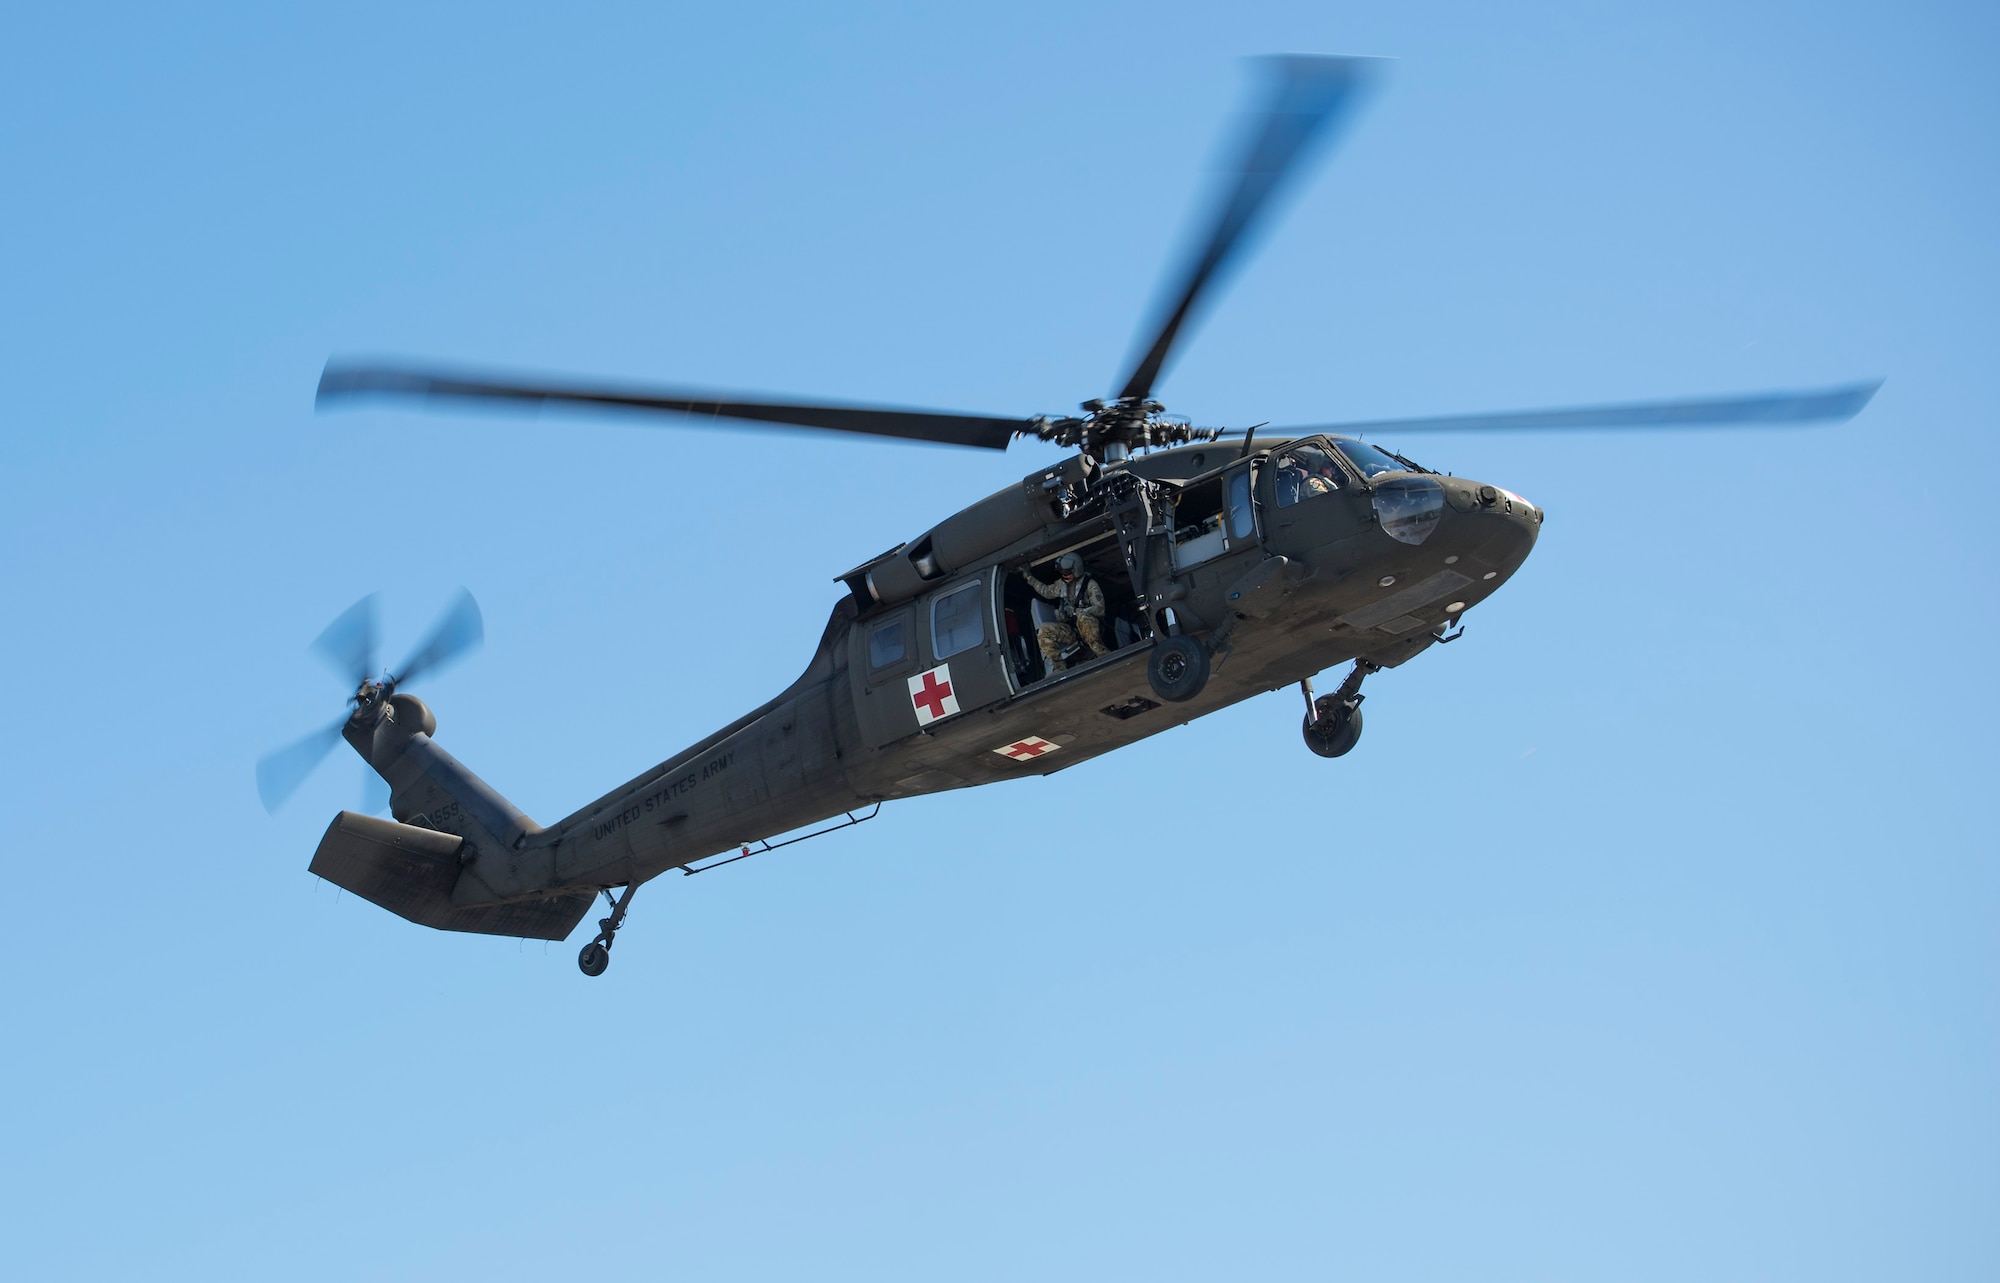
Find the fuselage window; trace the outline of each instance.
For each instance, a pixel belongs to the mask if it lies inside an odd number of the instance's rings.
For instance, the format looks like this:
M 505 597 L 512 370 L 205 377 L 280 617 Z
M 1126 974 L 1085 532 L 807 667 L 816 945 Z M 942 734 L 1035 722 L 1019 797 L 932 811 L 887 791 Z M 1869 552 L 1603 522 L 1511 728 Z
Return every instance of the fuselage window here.
M 1344 483 L 1341 471 L 1329 453 L 1318 445 L 1305 444 L 1286 448 L 1276 459 L 1276 499 L 1279 507 L 1288 507 L 1302 501 L 1333 493 L 1341 488 Z
M 1250 470 L 1246 467 L 1230 478 L 1228 485 L 1231 539 L 1238 542 L 1252 539 L 1255 533 L 1254 512 L 1252 501 L 1252 480 Z
M 908 654 L 905 636 L 905 619 L 899 618 L 877 625 L 871 632 L 869 638 L 869 660 L 871 669 L 881 669 L 902 663 Z
M 983 585 L 975 582 L 941 596 L 934 601 L 932 611 L 934 658 L 941 660 L 981 644 L 984 638 L 981 596 Z

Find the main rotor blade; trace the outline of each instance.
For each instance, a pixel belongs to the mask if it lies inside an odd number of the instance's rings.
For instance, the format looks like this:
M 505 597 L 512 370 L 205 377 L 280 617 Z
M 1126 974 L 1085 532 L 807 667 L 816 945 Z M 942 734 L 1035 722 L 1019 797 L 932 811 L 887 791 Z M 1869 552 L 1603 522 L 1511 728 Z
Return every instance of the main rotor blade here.
M 1573 408 L 1358 422 L 1272 429 L 1273 440 L 1321 433 L 1356 436 L 1363 433 L 1466 432 L 1624 428 L 1696 428 L 1765 424 L 1797 424 L 1846 421 L 1866 406 L 1884 381 L 1878 380 L 1837 388 L 1722 399 L 1697 399 Z
M 1161 312 L 1153 341 L 1122 388 L 1121 398 L 1144 398 L 1159 377 L 1180 330 L 1205 289 L 1246 243 L 1246 234 L 1315 142 L 1330 136 L 1328 127 L 1351 109 L 1381 60 L 1349 57 L 1285 56 L 1258 60 L 1265 68 L 1272 90 L 1265 111 L 1250 120 L 1238 147 L 1234 185 L 1219 205 L 1215 221 L 1199 254 L 1193 257 L 1172 305 Z
M 483 618 L 475 600 L 468 590 L 461 589 L 460 594 L 447 609 L 419 648 L 394 675 L 394 681 L 398 686 L 409 683 L 419 674 L 446 666 L 483 643 Z
M 309 649 L 330 664 L 356 687 L 376 672 L 378 644 L 377 594 L 371 593 L 363 597 L 333 621 L 310 645 Z
M 255 771 L 259 797 L 267 812 L 273 813 L 305 780 L 339 741 L 348 718 L 344 716 L 338 721 L 260 759 Z
M 807 405 L 712 399 L 684 389 L 591 386 L 582 384 L 539 383 L 389 366 L 345 365 L 329 361 L 318 386 L 316 405 L 364 395 L 481 400 L 537 406 L 546 404 L 621 409 L 715 417 L 972 447 L 1004 450 L 1016 434 L 1032 429 L 1037 420 L 863 406 Z

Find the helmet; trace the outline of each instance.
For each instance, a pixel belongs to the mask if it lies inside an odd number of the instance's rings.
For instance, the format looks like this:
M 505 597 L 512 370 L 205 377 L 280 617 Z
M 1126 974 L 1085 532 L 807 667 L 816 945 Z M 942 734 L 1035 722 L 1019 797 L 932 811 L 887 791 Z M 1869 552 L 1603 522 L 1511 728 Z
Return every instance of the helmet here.
M 1083 572 L 1083 559 L 1076 553 L 1072 552 L 1063 554 L 1057 561 L 1057 569 L 1059 574 L 1081 576 Z

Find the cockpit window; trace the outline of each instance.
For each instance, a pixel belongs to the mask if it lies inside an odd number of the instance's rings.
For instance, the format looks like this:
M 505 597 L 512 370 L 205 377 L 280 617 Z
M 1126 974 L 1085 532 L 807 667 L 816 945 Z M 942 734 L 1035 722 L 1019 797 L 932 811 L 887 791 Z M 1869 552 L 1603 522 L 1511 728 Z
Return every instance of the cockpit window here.
M 1274 461 L 1276 469 L 1275 485 L 1278 506 L 1284 508 L 1305 500 L 1333 493 L 1345 484 L 1343 475 L 1331 456 L 1324 448 L 1312 444 L 1290 446 L 1280 452 Z
M 1386 472 L 1420 472 L 1424 470 L 1409 462 L 1365 442 L 1348 439 L 1336 439 L 1336 443 L 1341 452 L 1369 479 Z

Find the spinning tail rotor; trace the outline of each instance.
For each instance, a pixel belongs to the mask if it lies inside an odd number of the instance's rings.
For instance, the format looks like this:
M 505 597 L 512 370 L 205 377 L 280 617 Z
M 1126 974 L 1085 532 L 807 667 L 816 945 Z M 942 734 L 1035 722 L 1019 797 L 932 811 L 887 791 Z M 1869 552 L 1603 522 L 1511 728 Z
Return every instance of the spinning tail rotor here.
M 420 675 L 440 671 L 483 643 L 483 616 L 470 592 L 462 589 L 409 658 L 396 670 L 376 676 L 379 645 L 378 594 L 366 595 L 331 623 L 307 648 L 353 683 L 349 712 L 333 723 L 261 758 L 255 767 L 259 797 L 268 812 L 274 813 L 307 779 L 353 724 L 372 726 L 396 690 Z M 387 808 L 389 786 L 371 769 L 367 771 L 367 812 L 375 813 Z

